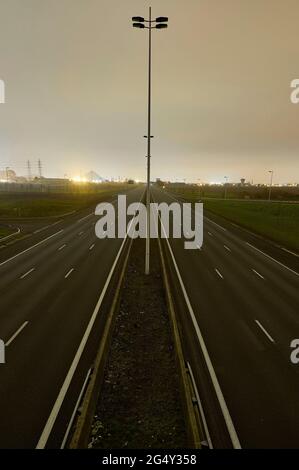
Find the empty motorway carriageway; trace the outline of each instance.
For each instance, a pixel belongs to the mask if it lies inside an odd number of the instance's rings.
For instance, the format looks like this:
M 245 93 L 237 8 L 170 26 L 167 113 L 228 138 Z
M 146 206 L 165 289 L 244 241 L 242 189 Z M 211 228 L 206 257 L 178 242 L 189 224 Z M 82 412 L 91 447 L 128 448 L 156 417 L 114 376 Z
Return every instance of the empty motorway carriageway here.
M 204 241 L 200 250 L 184 250 L 184 239 L 163 239 L 172 278 L 186 363 L 190 366 L 198 389 L 207 426 L 212 442 L 217 447 L 225 447 L 230 444 L 223 438 L 229 434 L 232 447 L 238 448 L 298 448 L 299 419 L 299 402 L 298 398 L 299 376 L 298 366 L 292 359 L 292 342 L 299 334 L 298 306 L 299 302 L 299 257 L 294 253 L 289 253 L 219 217 L 204 212 L 203 233 Z M 151 192 L 155 202 L 179 202 L 174 195 L 155 189 Z
M 127 239 L 99 240 L 95 233 L 95 224 L 98 219 L 95 215 L 95 206 L 65 218 L 24 240 L 2 249 L 0 253 L 0 335 L 5 347 L 5 364 L 0 364 L 0 448 L 60 448 L 88 372 L 93 362 L 105 324 L 106 315 L 113 298 L 115 283 L 127 249 Z M 145 190 L 132 190 L 128 195 L 128 202 L 139 202 Z M 109 200 L 115 204 L 115 197 Z
M 184 239 L 160 238 L 181 344 L 184 364 L 191 380 L 204 440 L 203 446 L 211 448 L 290 448 L 298 446 L 299 424 L 299 368 L 291 359 L 291 342 L 299 337 L 298 302 L 299 292 L 298 257 L 286 252 L 280 257 L 263 241 L 221 219 L 204 213 L 204 241 L 201 249 L 185 250 Z M 82 396 L 106 325 L 107 315 L 115 294 L 115 286 L 128 251 L 129 239 L 98 239 L 95 234 L 95 224 L 98 218 L 91 209 L 70 216 L 0 251 L 0 330 L 5 350 L 5 364 L 0 364 L 0 448 L 60 448 L 65 446 L 78 405 L 78 398 Z M 153 187 L 151 193 L 152 202 L 178 202 L 173 195 Z M 145 189 L 134 189 L 128 193 L 128 203 L 141 201 Z

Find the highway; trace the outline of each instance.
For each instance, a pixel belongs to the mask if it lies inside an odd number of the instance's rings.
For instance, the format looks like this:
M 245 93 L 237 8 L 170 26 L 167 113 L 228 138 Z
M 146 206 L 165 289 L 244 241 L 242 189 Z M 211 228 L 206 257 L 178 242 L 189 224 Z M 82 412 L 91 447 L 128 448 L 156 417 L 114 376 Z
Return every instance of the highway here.
M 98 240 L 95 234 L 95 224 L 98 219 L 94 214 L 94 207 L 55 223 L 31 237 L 12 246 L 1 250 L 0 265 L 0 337 L 6 344 L 6 364 L 0 366 L 0 448 L 60 448 L 78 397 L 98 347 L 102 329 L 105 322 L 105 301 L 104 292 L 109 291 L 109 279 L 124 242 L 118 239 Z M 128 203 L 141 200 L 143 188 L 128 192 Z
M 299 292 L 298 257 L 280 250 L 276 260 L 271 255 L 279 249 L 228 222 L 205 213 L 204 222 L 204 242 L 201 250 L 185 250 L 182 239 L 170 239 L 165 241 L 176 280 L 176 299 L 186 361 L 191 365 L 204 407 L 212 440 L 217 448 L 228 445 L 223 433 L 224 425 L 218 422 L 216 407 L 223 413 L 223 421 L 229 429 L 235 448 L 299 448 L 299 366 L 291 363 L 290 358 L 291 351 L 290 344 L 292 340 L 299 337 Z M 217 400 L 212 397 L 203 370 L 203 362 L 209 361 L 211 387 L 220 386 Z M 152 191 L 154 202 L 174 202 L 175 197 L 156 189 Z
M 201 250 L 185 250 L 181 239 L 165 241 L 176 284 L 176 298 L 185 357 L 192 369 L 202 401 L 212 441 L 215 447 L 229 447 L 228 432 L 235 448 L 282 448 L 299 447 L 299 366 L 290 362 L 290 342 L 299 336 L 298 300 L 299 294 L 298 258 L 211 214 L 206 214 L 204 221 L 204 243 Z M 71 417 L 97 349 L 111 292 L 109 280 L 118 258 L 121 254 L 122 240 L 97 240 L 94 228 L 97 218 L 91 209 L 54 223 L 30 237 L 0 251 L 0 338 L 6 342 L 6 365 L 0 365 L 0 448 L 60 448 Z M 173 196 L 153 188 L 152 195 L 156 202 L 174 202 Z M 140 201 L 142 190 L 133 190 L 128 195 L 128 202 Z M 107 289 L 107 297 L 102 298 Z

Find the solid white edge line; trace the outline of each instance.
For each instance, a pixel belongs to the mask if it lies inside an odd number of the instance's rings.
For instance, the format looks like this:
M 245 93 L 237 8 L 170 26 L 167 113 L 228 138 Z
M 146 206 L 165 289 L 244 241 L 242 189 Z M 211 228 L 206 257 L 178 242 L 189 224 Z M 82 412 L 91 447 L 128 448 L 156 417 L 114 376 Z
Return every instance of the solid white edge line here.
M 78 223 L 92 216 L 93 215 L 95 215 L 95 213 L 93 212 L 84 217 L 80 219 L 79 219 L 74 223 Z M 116 199 L 115 199 L 111 201 L 111 205 L 112 204 L 118 200 Z
M 8 347 L 15 339 L 28 324 L 30 322 L 26 321 L 22 324 L 22 325 L 13 335 L 5 344 L 6 347 Z
M 224 278 L 223 276 L 217 268 L 215 268 L 215 270 L 218 275 L 221 279 L 225 279 Z
M 197 387 L 193 372 L 191 366 L 189 362 L 187 362 L 187 366 L 192 380 L 196 398 L 201 417 L 207 440 L 209 448 L 209 449 L 213 449 L 213 446 L 209 430 L 204 411 Z
M 225 232 L 228 230 L 226 229 L 225 228 L 221 226 L 217 223 L 205 216 L 204 215 L 204 219 L 206 219 L 210 222 L 215 225 L 223 231 Z M 204 202 L 203 203 L 204 205 Z
M 32 273 L 35 269 L 36 268 L 31 268 L 31 269 L 21 276 L 20 275 L 20 279 L 24 279 L 25 278 Z
M 4 241 L 13 237 L 14 236 L 18 235 L 21 231 L 19 227 L 17 230 L 17 231 L 5 237 L 0 238 L 0 242 Z
M 63 232 L 65 230 L 63 229 L 59 231 L 44 239 L 28 248 L 17 254 L 8 259 L 1 263 L 0 262 L 0 267 L 11 261 L 21 255 L 40 245 L 53 237 Z M 77 223 L 83 220 L 92 215 L 94 215 L 94 213 L 92 213 L 87 216 L 83 218 L 76 221 L 75 223 Z M 61 221 L 58 221 L 51 225 L 54 225 L 60 222 Z M 5 239 L 0 239 L 0 242 L 4 240 Z M 75 212 L 75 211 L 72 212 L 68 214 L 71 214 Z M 112 202 L 112 203 L 116 201 L 117 200 L 113 201 Z
M 227 232 L 227 229 L 221 226 L 212 220 L 205 216 L 204 215 L 204 219 L 208 219 L 207 220 L 215 225 L 223 231 Z M 185 203 L 181 201 L 180 201 L 172 195 L 167 192 L 166 195 L 167 195 L 173 199 L 181 204 Z M 204 202 L 203 203 L 204 205 Z
M 255 319 L 255 321 L 260 328 L 263 332 L 268 338 L 272 343 L 275 343 L 275 341 L 271 336 L 266 330 L 263 326 L 259 321 Z
M 62 220 L 60 220 L 56 222 L 49 225 L 43 227 L 33 232 L 35 234 L 39 233 L 46 230 L 47 229 L 58 224 L 62 222 Z
M 282 250 L 296 257 L 299 257 L 299 255 L 296 253 L 290 250 L 283 247 L 281 247 Z
M 100 296 L 81 341 L 75 356 L 70 367 L 51 412 L 35 449 L 44 449 L 54 425 L 63 402 L 84 350 L 97 317 L 100 308 L 117 264 L 128 236 L 134 218 L 132 218 L 128 228 L 126 236 L 123 241 L 106 280 L 105 284 Z M 143 194 L 139 202 L 141 201 Z
M 252 245 L 248 242 L 246 242 L 247 245 L 265 256 L 274 262 L 283 267 L 297 276 L 299 276 L 299 273 L 298 273 L 282 263 L 277 260 L 269 255 L 265 253 L 259 249 Z
M 64 231 L 63 229 L 48 237 L 34 245 L 19 253 L 1 263 L 0 262 L 0 267 L 11 261 L 21 255 L 25 253 L 38 246 L 57 235 L 63 232 Z
M 252 268 L 252 271 L 259 277 L 264 280 L 265 279 L 264 276 L 262 276 L 259 272 Z
M 87 383 L 91 373 L 92 369 L 90 367 L 87 374 L 82 387 L 78 398 L 76 403 L 70 420 L 66 431 L 60 448 L 63 449 L 64 449 L 66 443 L 72 426 L 77 412 L 79 406 Z
M 193 325 L 195 329 L 202 352 L 215 390 L 216 395 L 224 418 L 234 449 L 241 449 L 240 441 L 238 437 L 231 417 L 224 397 L 213 366 L 206 346 L 201 332 L 196 319 L 192 306 L 187 293 L 171 247 L 168 238 L 166 237 L 166 233 L 160 217 L 159 217 L 165 236 L 165 237 L 170 253 L 184 296 L 191 318 Z
M 78 223 L 92 216 L 93 214 L 94 216 L 94 212 L 91 213 L 84 217 L 76 221 L 76 223 Z
M 280 265 L 291 272 L 297 276 L 299 276 L 299 273 L 298 273 L 282 263 L 275 259 L 270 256 L 249 243 L 250 242 L 246 242 L 247 245 L 256 250 L 273 261 Z M 207 217 L 205 215 L 204 218 L 205 219 L 214 224 L 224 231 L 228 231 L 226 229 Z M 284 251 L 287 252 L 297 257 L 299 257 L 299 255 L 283 247 L 279 247 Z M 238 225 L 231 222 L 231 225 L 233 225 L 254 235 L 257 236 L 257 235 L 250 231 L 238 226 Z M 178 202 L 182 203 L 177 199 L 168 193 L 166 194 L 168 195 Z

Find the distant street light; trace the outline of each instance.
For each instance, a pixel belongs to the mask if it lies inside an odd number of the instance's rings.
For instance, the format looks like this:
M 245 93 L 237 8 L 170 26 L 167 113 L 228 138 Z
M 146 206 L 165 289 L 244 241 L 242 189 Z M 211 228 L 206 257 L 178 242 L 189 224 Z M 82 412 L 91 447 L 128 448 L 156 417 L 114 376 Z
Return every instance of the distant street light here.
M 224 199 L 227 199 L 227 192 L 228 178 L 227 176 L 224 176 L 225 181 L 226 179 L 225 188 Z
M 271 201 L 272 188 L 273 182 L 273 176 L 274 172 L 273 170 L 269 170 L 270 176 L 271 174 L 270 178 L 270 182 L 269 191 L 268 200 Z
M 151 37 L 152 29 L 163 29 L 167 28 L 168 17 L 158 17 L 154 20 L 152 20 L 151 11 L 151 6 L 149 9 L 149 19 L 147 20 L 142 17 L 136 16 L 132 18 L 133 23 L 133 27 L 143 29 L 148 29 L 149 33 L 149 55 L 148 78 L 148 132 L 146 137 L 147 139 L 147 194 L 146 198 L 147 212 L 147 226 L 146 245 L 145 268 L 145 274 L 148 275 L 150 267 L 150 170 L 151 148 L 151 138 L 154 138 L 151 134 L 151 76 L 152 50 Z

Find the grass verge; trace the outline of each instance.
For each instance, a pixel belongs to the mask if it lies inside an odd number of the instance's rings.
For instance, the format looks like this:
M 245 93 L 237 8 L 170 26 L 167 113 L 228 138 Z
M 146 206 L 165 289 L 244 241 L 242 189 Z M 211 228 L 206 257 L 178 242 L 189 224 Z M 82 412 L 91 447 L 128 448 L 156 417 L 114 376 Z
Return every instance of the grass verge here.
M 129 189 L 133 189 L 133 186 L 116 184 L 114 185 L 104 186 L 95 193 L 67 194 L 57 194 L 53 193 L 49 194 L 37 193 L 4 193 L 0 194 L 0 218 L 4 219 L 15 218 L 25 218 L 48 217 L 60 216 L 64 214 L 82 209 L 98 202 L 112 196 L 113 194 L 120 193 Z
M 212 199 L 201 199 L 204 203 L 204 210 L 208 211 L 221 216 L 241 226 L 284 246 L 285 247 L 299 252 L 299 204 L 295 204 L 282 202 L 254 201 L 244 201 Z M 181 190 L 179 195 L 188 201 L 195 202 L 199 202 L 198 194 L 193 194 L 188 191 Z

